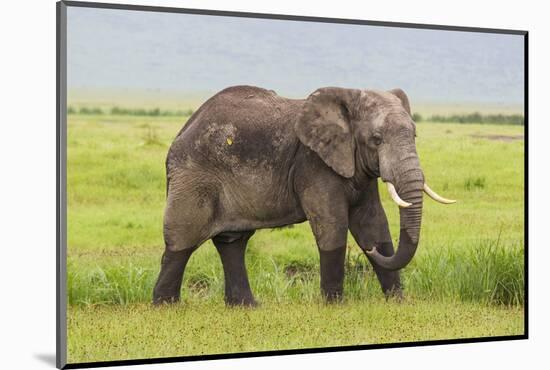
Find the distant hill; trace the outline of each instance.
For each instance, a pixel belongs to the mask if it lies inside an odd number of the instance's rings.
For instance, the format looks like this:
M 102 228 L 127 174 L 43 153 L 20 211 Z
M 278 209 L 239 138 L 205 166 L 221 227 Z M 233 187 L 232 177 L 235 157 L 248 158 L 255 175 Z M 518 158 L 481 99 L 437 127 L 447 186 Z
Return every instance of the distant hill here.
M 114 91 L 138 91 L 170 95 L 207 95 L 230 85 L 251 84 L 273 89 L 282 95 L 302 98 L 320 86 L 337 86 L 388 89 L 401 86 L 416 101 L 447 105 L 465 104 L 521 107 L 523 103 L 523 40 L 521 36 L 350 25 L 157 13 L 69 7 L 68 12 L 68 84 L 73 91 L 109 90 Z

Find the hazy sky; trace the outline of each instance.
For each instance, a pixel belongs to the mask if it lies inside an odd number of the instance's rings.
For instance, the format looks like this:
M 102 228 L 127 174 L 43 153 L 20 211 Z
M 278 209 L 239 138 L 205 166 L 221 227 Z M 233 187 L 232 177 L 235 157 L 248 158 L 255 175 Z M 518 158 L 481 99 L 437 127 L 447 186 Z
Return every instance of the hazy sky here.
M 401 86 L 415 101 L 450 103 L 483 103 L 522 104 L 524 87 L 523 36 L 447 31 L 273 20 L 68 7 L 68 88 L 104 88 L 193 92 L 214 92 L 231 85 L 248 84 L 273 89 L 283 96 L 302 97 L 323 86 L 388 89 Z

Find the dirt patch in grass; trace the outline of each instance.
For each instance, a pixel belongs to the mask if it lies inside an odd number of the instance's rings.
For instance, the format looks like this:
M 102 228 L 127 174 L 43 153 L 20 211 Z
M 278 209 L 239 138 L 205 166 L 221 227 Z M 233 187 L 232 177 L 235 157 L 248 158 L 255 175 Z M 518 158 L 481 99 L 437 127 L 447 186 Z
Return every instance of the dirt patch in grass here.
M 284 267 L 284 272 L 287 278 L 295 280 L 307 281 L 312 279 L 316 271 L 316 266 L 298 261 L 293 261 Z
M 506 142 L 510 142 L 520 140 L 524 140 L 524 135 L 485 135 L 475 134 L 470 136 L 476 138 L 481 138 L 498 141 Z

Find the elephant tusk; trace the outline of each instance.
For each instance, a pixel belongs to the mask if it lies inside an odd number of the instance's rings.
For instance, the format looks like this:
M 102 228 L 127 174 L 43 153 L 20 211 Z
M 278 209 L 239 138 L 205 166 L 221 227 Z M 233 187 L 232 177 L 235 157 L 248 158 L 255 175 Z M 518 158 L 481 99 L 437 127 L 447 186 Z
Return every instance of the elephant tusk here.
M 428 183 L 424 183 L 424 192 L 434 200 L 441 203 L 446 204 L 452 204 L 456 202 L 456 200 L 452 200 L 444 198 L 439 195 L 432 190 L 427 184 Z
M 389 192 L 392 199 L 399 207 L 406 208 L 412 205 L 412 203 L 409 203 L 402 200 L 397 193 L 396 189 L 395 189 L 394 185 L 389 182 L 386 183 Z

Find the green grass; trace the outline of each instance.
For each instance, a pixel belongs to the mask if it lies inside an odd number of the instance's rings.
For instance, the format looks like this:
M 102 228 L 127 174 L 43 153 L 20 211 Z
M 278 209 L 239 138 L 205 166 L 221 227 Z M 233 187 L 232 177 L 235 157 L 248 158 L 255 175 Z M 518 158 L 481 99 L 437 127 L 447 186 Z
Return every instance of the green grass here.
M 257 309 L 228 309 L 220 302 L 205 302 L 198 298 L 174 307 L 152 308 L 148 305 L 79 307 L 70 307 L 68 325 L 70 333 L 68 343 L 70 362 L 82 362 L 100 359 L 105 361 L 114 360 L 243 352 L 404 342 L 508 335 L 523 333 L 522 308 L 497 308 L 490 310 L 476 304 L 412 301 L 401 304 L 390 304 L 380 299 L 336 305 L 313 304 L 296 301 L 291 303 L 267 302 Z
M 168 116 L 125 116 L 105 114 L 70 115 L 68 127 L 68 252 L 69 360 L 73 362 L 340 345 L 517 334 L 523 333 L 524 173 L 524 142 L 516 137 L 524 132 L 521 126 L 441 124 L 424 122 L 418 124 L 417 146 L 424 172 L 431 187 L 443 195 L 459 201 L 446 207 L 426 197 L 420 246 L 415 259 L 402 273 L 406 298 L 405 304 L 384 300 L 372 269 L 350 236 L 348 242 L 344 305 L 326 306 L 320 303 L 318 253 L 308 223 L 289 228 L 258 231 L 250 240 L 246 258 L 252 288 L 262 307 L 256 310 L 226 309 L 223 305 L 223 274 L 220 260 L 211 242 L 205 243 L 192 257 L 187 267 L 181 304 L 173 308 L 151 309 L 149 305 L 163 250 L 162 217 L 165 200 L 164 161 L 169 145 L 187 118 Z M 383 200 L 395 242 L 398 236 L 399 221 L 398 210 L 383 190 Z
M 523 305 L 523 250 L 519 244 L 503 246 L 491 241 L 480 242 L 479 244 L 462 248 L 445 248 L 418 256 L 407 269 L 403 277 L 408 296 L 430 300 L 457 300 L 482 304 Z M 83 269 L 73 258 L 69 264 L 68 299 L 70 304 L 84 305 L 103 304 L 128 304 L 148 302 L 159 270 L 158 259 L 137 256 L 133 261 L 107 263 L 103 265 L 95 264 Z M 256 243 L 250 242 L 247 261 L 253 291 L 260 300 L 269 299 L 279 302 L 315 302 L 319 295 L 318 257 L 313 247 L 311 252 L 304 251 L 299 255 L 287 255 L 263 253 Z M 223 272 L 216 250 L 210 245 L 202 246 L 203 252 L 193 256 L 186 272 L 186 282 L 183 293 L 184 297 L 200 296 L 203 301 L 222 302 L 224 289 Z M 346 276 L 345 287 L 347 299 L 365 301 L 381 297 L 380 288 L 372 268 L 358 249 L 350 247 L 346 264 Z

